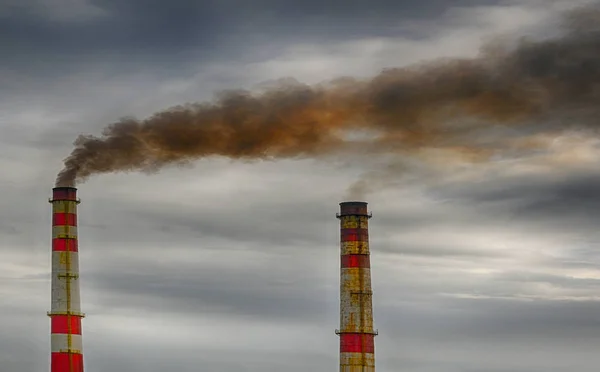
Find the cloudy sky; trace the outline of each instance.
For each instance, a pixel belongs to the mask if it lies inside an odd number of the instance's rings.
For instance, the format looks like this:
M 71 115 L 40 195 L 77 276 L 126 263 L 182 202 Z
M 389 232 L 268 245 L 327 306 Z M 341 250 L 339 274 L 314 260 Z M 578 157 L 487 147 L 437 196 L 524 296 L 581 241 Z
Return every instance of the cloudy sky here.
M 241 163 L 224 159 L 201 159 L 185 168 L 167 168 L 157 174 L 113 174 L 96 176 L 79 186 L 80 260 L 86 371 L 156 372 L 171 368 L 180 371 L 337 371 L 338 353 L 339 226 L 335 214 L 349 187 L 359 179 L 368 179 L 366 199 L 375 217 L 371 220 L 372 257 L 377 370 L 425 372 L 511 372 L 598 371 L 600 332 L 600 257 L 596 227 L 600 205 L 600 140 L 574 134 L 548 139 L 548 150 L 541 156 L 448 169 L 444 162 L 404 177 L 390 177 L 388 170 L 372 172 L 368 161 L 336 159 Z M 341 76 L 371 76 L 382 69 L 440 57 L 476 56 L 482 44 L 495 37 L 550 37 L 556 33 L 557 16 L 564 9 L 590 1 L 518 0 L 436 0 L 406 1 L 170 0 L 0 0 L 0 206 L 4 212 L 0 220 L 0 370 L 19 372 L 48 371 L 49 339 L 51 210 L 47 201 L 56 176 L 78 133 L 98 134 L 106 124 L 127 116 L 143 117 L 176 104 L 210 99 L 217 90 L 240 87 L 251 88 L 272 79 L 291 77 L 311 84 Z

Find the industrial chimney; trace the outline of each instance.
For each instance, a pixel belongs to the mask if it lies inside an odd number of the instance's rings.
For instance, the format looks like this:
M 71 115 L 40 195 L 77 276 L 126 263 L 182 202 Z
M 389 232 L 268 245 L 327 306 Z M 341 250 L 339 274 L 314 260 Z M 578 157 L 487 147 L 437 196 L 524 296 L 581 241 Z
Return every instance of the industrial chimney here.
M 340 202 L 340 213 L 336 215 L 340 220 L 341 234 L 341 269 L 340 292 L 340 329 L 335 331 L 340 337 L 340 372 L 375 372 L 374 349 L 374 336 L 378 334 L 373 328 L 369 241 L 368 234 L 368 222 L 371 217 L 367 212 L 367 202 Z
M 55 187 L 53 191 L 53 196 L 51 200 L 53 213 L 52 243 L 51 311 L 47 313 L 51 320 L 51 372 L 83 372 L 82 338 L 81 333 L 81 319 L 85 316 L 80 310 L 80 301 L 78 255 L 77 224 L 77 206 L 79 202 L 76 195 L 78 189 L 70 187 Z

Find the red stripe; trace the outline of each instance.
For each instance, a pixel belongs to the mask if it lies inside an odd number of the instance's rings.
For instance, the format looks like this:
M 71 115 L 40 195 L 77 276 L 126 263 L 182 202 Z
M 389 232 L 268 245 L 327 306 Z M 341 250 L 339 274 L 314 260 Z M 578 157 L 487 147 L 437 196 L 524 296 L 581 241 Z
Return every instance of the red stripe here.
M 77 226 L 77 215 L 73 213 L 54 213 L 53 216 L 53 226 L 60 226 L 64 225 Z
M 341 268 L 370 268 L 370 259 L 369 255 L 365 254 L 351 254 L 347 255 L 341 255 Z
M 368 229 L 362 228 L 342 228 L 341 231 L 341 242 L 354 241 L 368 241 Z
M 83 355 L 75 353 L 51 353 L 51 372 L 83 372 Z
M 81 318 L 76 316 L 58 315 L 53 315 L 51 318 L 51 333 L 56 334 L 74 334 L 81 335 Z M 71 328 L 69 333 L 69 322 Z
M 372 353 L 374 353 L 374 334 L 349 333 L 347 334 L 340 334 L 340 352 Z
M 52 242 L 52 250 L 55 251 L 63 251 L 78 252 L 78 241 L 77 239 L 65 238 L 55 238 Z

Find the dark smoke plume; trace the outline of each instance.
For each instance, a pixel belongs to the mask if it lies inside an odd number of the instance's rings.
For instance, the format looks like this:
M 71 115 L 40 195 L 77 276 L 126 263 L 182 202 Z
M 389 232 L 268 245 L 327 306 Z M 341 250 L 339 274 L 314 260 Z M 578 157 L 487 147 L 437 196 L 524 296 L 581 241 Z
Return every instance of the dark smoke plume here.
M 202 157 L 221 156 L 237 159 L 273 159 L 321 156 L 338 152 L 356 150 L 371 152 L 409 154 L 416 149 L 431 147 L 451 149 L 483 160 L 499 149 L 476 140 L 479 132 L 496 125 L 524 128 L 529 125 L 536 130 L 561 132 L 551 119 L 560 113 L 570 115 L 569 129 L 595 130 L 600 98 L 600 12 L 597 4 L 582 10 L 573 11 L 564 16 L 566 31 L 560 38 L 535 42 L 522 41 L 513 47 L 484 49 L 478 58 L 439 60 L 402 68 L 387 69 L 369 81 L 342 79 L 315 86 L 286 82 L 262 92 L 231 91 L 220 94 L 214 102 L 190 104 L 171 108 L 143 120 L 125 119 L 108 126 L 100 136 L 80 136 L 57 179 L 57 186 L 73 185 L 97 173 L 132 171 L 158 171 L 162 166 L 182 164 Z M 373 135 L 361 141 L 348 139 L 347 132 L 368 130 Z

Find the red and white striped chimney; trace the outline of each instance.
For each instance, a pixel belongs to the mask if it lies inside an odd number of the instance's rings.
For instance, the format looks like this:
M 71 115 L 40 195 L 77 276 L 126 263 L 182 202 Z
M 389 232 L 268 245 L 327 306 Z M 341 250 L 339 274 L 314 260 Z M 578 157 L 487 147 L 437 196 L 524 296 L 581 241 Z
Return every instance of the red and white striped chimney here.
M 51 310 L 48 315 L 51 319 L 51 372 L 83 372 L 83 365 L 81 320 L 84 316 L 80 309 L 79 268 L 77 230 L 77 206 L 79 202 L 76 194 L 78 189 L 71 187 L 55 187 L 53 191 L 53 196 L 51 200 L 53 213 L 52 244 Z
M 340 329 L 335 331 L 340 337 L 340 372 L 375 372 L 374 345 L 374 337 L 377 333 L 373 328 L 372 299 L 368 223 L 371 216 L 367 211 L 367 202 L 345 202 L 340 204 L 340 213 L 336 215 L 340 220 L 341 234 L 341 269 L 340 292 Z

